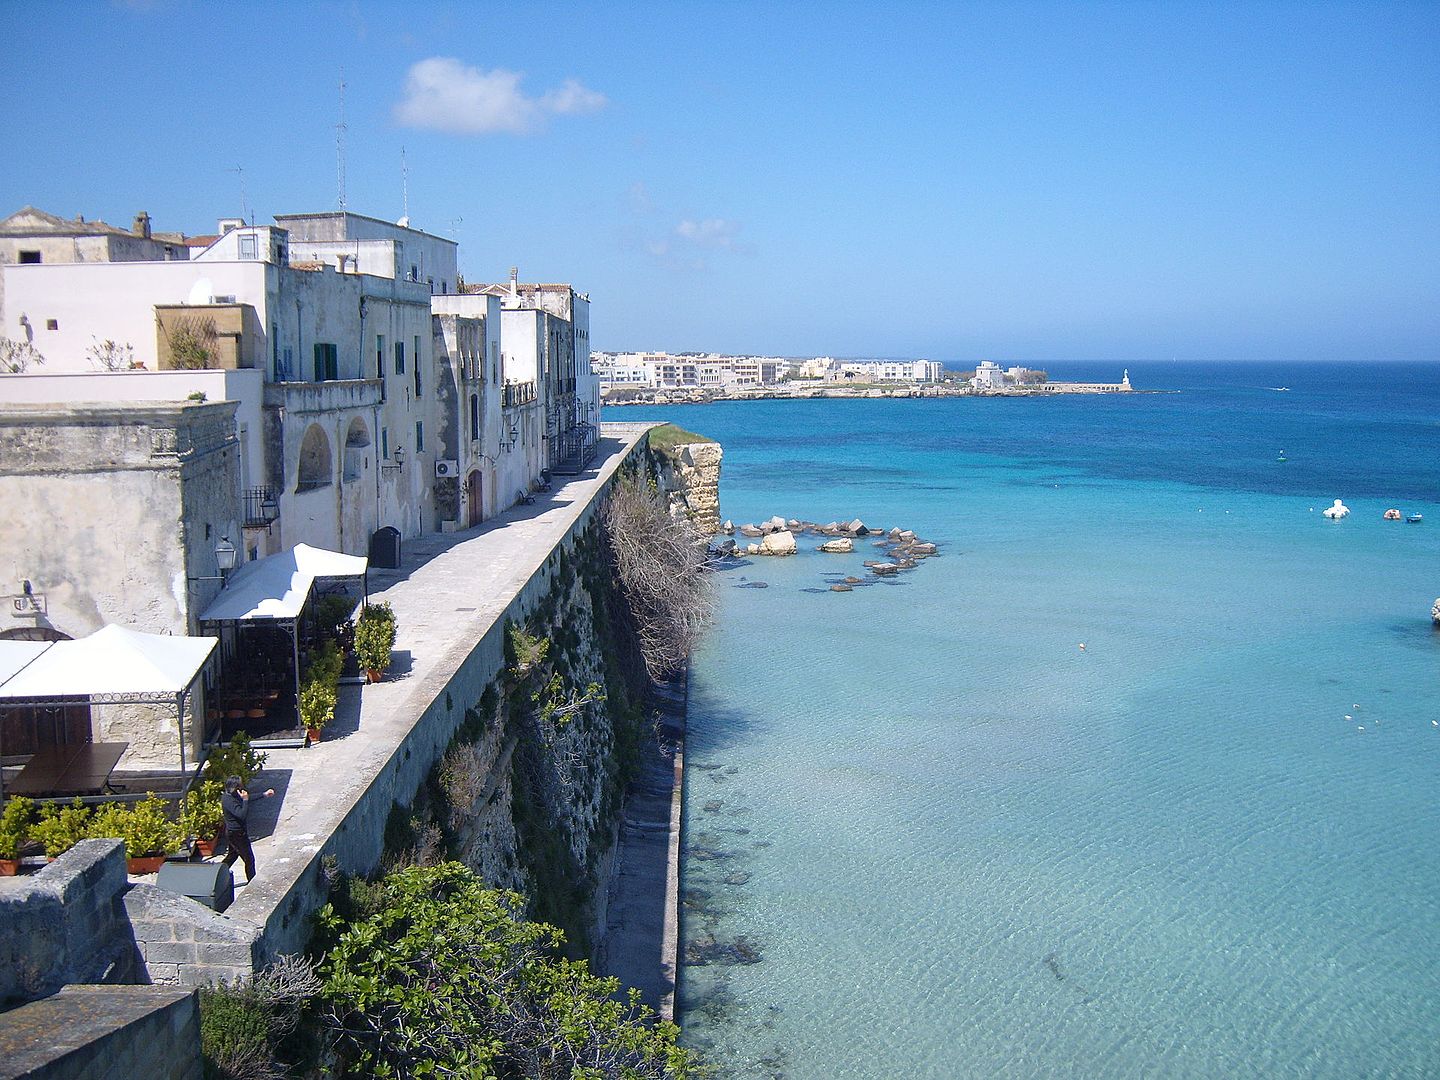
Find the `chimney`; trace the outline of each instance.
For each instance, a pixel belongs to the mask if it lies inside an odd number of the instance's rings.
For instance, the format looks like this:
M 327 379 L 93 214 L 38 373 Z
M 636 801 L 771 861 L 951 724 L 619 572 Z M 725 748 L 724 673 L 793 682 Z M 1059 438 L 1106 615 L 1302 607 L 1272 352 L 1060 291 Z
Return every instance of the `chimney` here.
M 132 228 L 132 233 L 137 236 L 148 239 L 152 237 L 151 222 L 148 213 L 142 210 L 135 216 Z
M 511 282 L 510 280 L 510 293 L 512 298 L 518 297 L 518 268 L 513 266 L 510 269 Z

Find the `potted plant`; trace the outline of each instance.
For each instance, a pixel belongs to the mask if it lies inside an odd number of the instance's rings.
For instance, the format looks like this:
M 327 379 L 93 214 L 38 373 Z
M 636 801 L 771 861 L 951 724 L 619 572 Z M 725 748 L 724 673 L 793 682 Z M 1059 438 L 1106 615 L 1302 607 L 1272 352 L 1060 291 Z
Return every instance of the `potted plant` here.
M 377 602 L 366 606 L 356 624 L 354 634 L 354 650 L 358 664 L 366 670 L 368 679 L 371 683 L 379 682 L 389 664 L 396 637 L 397 625 L 393 610 L 387 602 Z
M 355 601 L 350 597 L 338 594 L 330 594 L 319 597 L 315 602 L 314 615 L 317 628 L 324 634 L 332 638 L 340 645 L 342 652 L 353 647 L 351 643 L 354 627 L 352 619 L 356 605 Z
M 33 801 L 23 796 L 15 796 L 8 800 L 0 817 L 0 876 L 15 876 L 18 872 L 20 854 L 29 839 L 29 830 L 35 815 Z
M 299 699 L 300 717 L 310 743 L 318 743 L 321 739 L 324 725 L 332 718 L 338 702 L 338 682 L 343 661 L 334 642 L 324 641 L 318 648 L 301 687 Z
M 88 828 L 92 814 L 80 798 L 76 797 L 71 805 L 62 807 L 55 804 L 45 805 L 40 820 L 31 826 L 29 832 L 30 838 L 42 845 L 45 853 L 52 860 L 89 835 Z
M 218 780 L 204 780 L 187 792 L 182 801 L 179 816 L 179 824 L 185 836 L 194 838 L 196 847 L 200 854 L 207 857 L 214 854 L 219 833 L 223 824 L 223 814 L 220 799 L 224 784 Z
M 226 778 L 232 775 L 240 776 L 242 783 L 248 783 L 263 767 L 266 760 L 265 753 L 251 749 L 250 736 L 243 732 L 236 732 L 228 745 L 212 748 L 207 757 L 203 777 L 205 781 L 214 781 L 222 784 Z
M 87 831 L 89 837 L 116 837 L 125 843 L 128 872 L 133 875 L 155 873 L 163 863 L 167 853 L 176 849 L 181 841 L 181 827 L 167 816 L 165 802 L 152 793 L 148 793 L 146 799 L 134 804 L 112 803 L 102 806 L 93 817 Z

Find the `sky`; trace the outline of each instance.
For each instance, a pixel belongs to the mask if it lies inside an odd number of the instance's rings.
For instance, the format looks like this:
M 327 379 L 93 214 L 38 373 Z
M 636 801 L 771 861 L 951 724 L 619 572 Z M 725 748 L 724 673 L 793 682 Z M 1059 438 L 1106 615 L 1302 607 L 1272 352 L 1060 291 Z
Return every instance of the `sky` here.
M 400 3 L 204 4 L 162 0 L 53 4 L 0 0 L 0 37 L 10 43 L 1 75 L 0 139 L 9 151 L 0 178 L 0 217 L 27 205 L 126 226 L 144 208 L 159 230 L 212 233 L 217 218 L 331 210 L 338 206 L 337 134 L 344 77 L 346 207 L 415 226 L 457 240 L 466 280 L 568 281 L 591 296 L 594 347 L 807 355 L 926 357 L 957 365 L 1071 359 L 1440 360 L 1440 3 L 758 3 Z

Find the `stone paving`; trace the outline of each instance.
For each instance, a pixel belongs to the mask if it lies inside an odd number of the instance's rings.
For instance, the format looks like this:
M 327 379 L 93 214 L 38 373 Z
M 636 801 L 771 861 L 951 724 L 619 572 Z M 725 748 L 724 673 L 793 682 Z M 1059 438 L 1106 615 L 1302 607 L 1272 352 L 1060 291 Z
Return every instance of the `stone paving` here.
M 269 750 L 266 768 L 249 786 L 256 794 L 273 786 L 278 797 L 252 801 L 251 828 L 257 863 L 256 881 L 237 889 L 237 899 L 226 915 L 259 930 L 288 898 L 315 855 L 406 738 L 427 708 L 441 695 L 477 643 L 504 613 L 600 491 L 650 424 L 604 424 L 596 460 L 579 477 L 555 477 L 552 492 L 536 494 L 534 505 L 518 505 L 473 528 L 451 534 L 433 534 L 403 542 L 401 569 L 369 571 L 370 599 L 389 601 L 397 614 L 398 632 L 391 666 L 384 682 L 369 686 L 341 685 L 336 720 L 326 729 L 324 742 L 306 749 Z M 237 862 L 237 886 L 244 873 Z

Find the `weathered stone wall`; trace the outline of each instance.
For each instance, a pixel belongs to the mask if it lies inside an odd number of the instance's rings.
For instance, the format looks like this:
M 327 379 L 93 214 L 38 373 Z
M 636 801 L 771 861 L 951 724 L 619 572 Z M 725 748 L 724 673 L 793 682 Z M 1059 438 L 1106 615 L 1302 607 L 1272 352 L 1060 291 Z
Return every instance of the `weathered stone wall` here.
M 677 446 L 673 455 L 660 455 L 662 483 L 670 492 L 672 511 L 684 512 L 706 535 L 719 532 L 719 484 L 723 451 L 719 443 L 703 442 Z
M 123 846 L 119 840 L 87 840 L 81 842 L 32 876 L 0 878 L 0 1006 L 53 994 L 67 983 L 129 982 L 134 976 L 132 953 L 121 897 L 128 884 Z
M 32 1002 L 6 1013 L 0 1028 L 0 1077 L 45 1080 L 201 1080 L 203 1073 L 196 992 L 138 986 L 70 986 L 43 1000 Z
M 218 981 L 232 982 L 253 973 L 254 933 L 193 900 L 145 882 L 132 886 L 122 900 L 139 965 L 151 983 L 159 985 L 201 986 Z

